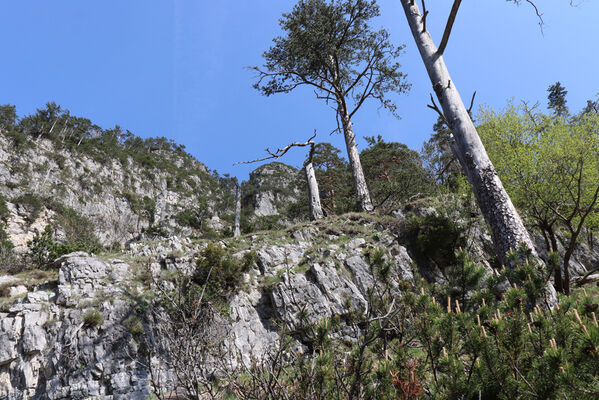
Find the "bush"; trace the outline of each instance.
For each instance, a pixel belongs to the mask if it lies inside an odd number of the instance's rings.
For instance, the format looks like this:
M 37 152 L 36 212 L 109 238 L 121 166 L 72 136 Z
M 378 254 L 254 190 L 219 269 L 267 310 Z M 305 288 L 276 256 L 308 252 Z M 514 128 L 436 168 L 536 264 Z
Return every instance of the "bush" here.
M 142 322 L 140 318 L 136 315 L 131 315 L 123 321 L 123 324 L 134 337 L 138 337 L 146 333 Z
M 27 243 L 29 251 L 28 254 L 28 258 L 33 265 L 37 267 L 43 267 L 47 265 L 57 258 L 63 255 L 78 251 L 94 252 L 99 248 L 84 242 L 78 241 L 74 242 L 60 243 L 54 241 L 54 236 L 52 227 L 47 225 L 41 235 L 37 233 L 34 238 Z
M 101 326 L 104 322 L 104 318 L 100 312 L 97 310 L 93 309 L 88 311 L 82 316 L 82 317 L 84 324 L 85 327 L 92 328 Z
M 429 214 L 422 218 L 412 217 L 408 222 L 408 226 L 404 238 L 409 249 L 417 259 L 433 261 L 436 265 L 442 269 L 457 262 L 455 255 L 457 250 L 466 244 L 460 227 L 451 219 L 446 216 L 442 216 L 433 214 Z
M 202 229 L 203 223 L 203 219 L 199 212 L 195 210 L 186 209 L 179 212 L 175 215 L 175 220 L 178 225 L 190 227 L 196 229 Z
M 44 203 L 41 198 L 31 193 L 27 193 L 16 198 L 11 202 L 18 204 L 25 207 L 29 213 L 27 220 L 29 223 L 33 223 L 38 217 L 44 205 Z
M 241 260 L 239 260 L 227 253 L 223 247 L 216 243 L 210 242 L 203 251 L 200 258 L 197 263 L 196 269 L 192 277 L 192 282 L 199 286 L 206 286 L 205 294 L 208 301 L 224 301 L 232 291 L 239 286 L 242 278 L 242 274 L 248 271 L 257 258 L 256 253 L 252 251 L 245 254 Z
M 465 253 L 456 255 L 456 265 L 446 271 L 449 283 L 445 285 L 430 285 L 417 277 L 411 290 L 404 282 L 402 295 L 388 288 L 393 284 L 376 283 L 368 295 L 369 309 L 365 312 L 348 312 L 342 321 L 353 329 L 344 328 L 339 317 L 326 318 L 317 324 L 305 324 L 301 329 L 304 352 L 293 351 L 299 328 L 286 332 L 279 348 L 272 349 L 263 362 L 255 362 L 244 375 L 237 371 L 229 376 L 227 383 L 243 398 L 285 398 L 348 399 L 352 398 L 401 400 L 414 399 L 598 399 L 599 392 L 599 325 L 595 311 L 599 306 L 596 299 L 583 292 L 570 298 L 561 297 L 561 304 L 553 309 L 539 306 L 544 300 L 547 275 L 535 260 L 520 252 L 510 255 L 516 266 L 505 274 L 512 287 L 498 296 L 496 287 L 500 280 L 481 275 L 482 267 L 472 262 Z M 383 252 L 375 249 L 368 254 L 372 269 L 384 275 L 386 270 Z M 304 321 L 310 319 L 299 311 L 296 317 Z

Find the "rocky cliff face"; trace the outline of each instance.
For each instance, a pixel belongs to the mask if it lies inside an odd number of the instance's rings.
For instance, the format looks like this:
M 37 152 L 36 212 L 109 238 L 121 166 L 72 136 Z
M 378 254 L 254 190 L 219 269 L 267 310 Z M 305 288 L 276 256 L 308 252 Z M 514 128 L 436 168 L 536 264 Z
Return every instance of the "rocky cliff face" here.
M 1 132 L 0 137 L 0 193 L 7 202 L 9 214 L 6 218 L 5 229 L 18 252 L 24 251 L 27 243 L 49 223 L 56 229 L 58 239 L 64 240 L 81 233 L 73 229 L 84 224 L 103 246 L 122 245 L 136 238 L 151 227 L 167 234 L 201 234 L 207 230 L 221 231 L 230 227 L 234 208 L 233 192 L 227 181 L 209 173 L 205 166 L 183 152 L 159 150 L 161 163 L 143 163 L 130 158 L 118 158 L 108 154 L 97 154 L 61 147 L 54 142 L 43 138 L 17 150 L 11 138 Z
M 174 387 L 175 375 L 169 358 L 178 355 L 161 352 L 161 337 L 156 334 L 159 321 L 147 308 L 156 298 L 157 289 L 167 277 L 176 272 L 191 273 L 207 241 L 172 236 L 168 240 L 132 242 L 128 251 L 118 256 L 92 257 L 84 253 L 69 254 L 56 260 L 49 272 L 32 271 L 12 277 L 3 277 L 0 334 L 0 399 L 146 399 L 152 393 L 152 382 L 159 382 L 163 390 Z M 295 332 L 296 346 L 300 352 L 309 344 L 302 334 L 300 316 L 306 314 L 312 323 L 337 315 L 342 320 L 356 310 L 369 308 L 369 290 L 379 279 L 370 262 L 369 254 L 380 248 L 391 267 L 392 286 L 400 291 L 404 282 L 411 282 L 415 270 L 432 280 L 444 280 L 443 273 L 430 264 L 418 266 L 412 260 L 407 249 L 402 244 L 407 220 L 401 212 L 391 216 L 352 214 L 296 225 L 287 229 L 222 240 L 218 243 L 239 258 L 249 251 L 256 251 L 256 260 L 242 278 L 242 286 L 231 295 L 227 314 L 215 321 L 228 350 L 223 359 L 229 365 L 261 357 L 278 345 L 282 327 Z M 489 235 L 482 225 L 475 224 L 469 231 L 469 250 L 481 261 L 489 258 Z M 595 265 L 599 262 L 599 252 L 586 252 L 587 260 Z M 350 334 L 341 327 L 339 335 Z M 433 211 L 425 208 L 422 215 Z
M 308 213 L 307 192 L 305 178 L 301 170 L 279 162 L 273 162 L 259 167 L 250 173 L 249 180 L 242 185 L 242 201 L 244 212 L 244 223 L 247 230 L 253 228 L 261 229 L 288 226 L 293 223 L 305 220 Z M 305 213 L 293 211 L 303 207 Z
M 0 194 L 6 203 L 2 225 L 19 252 L 26 252 L 27 242 L 48 225 L 54 227 L 58 239 L 67 241 L 93 234 L 104 247 L 116 244 L 114 254 L 105 249 L 98 257 L 80 252 L 63 256 L 43 270 L 26 269 L 15 275 L 0 275 L 0 399 L 147 399 L 157 385 L 167 391 L 175 387 L 176 375 L 173 360 L 178 355 L 166 352 L 161 326 L 164 309 L 158 293 L 174 289 L 170 276 L 192 274 L 209 240 L 197 237 L 230 228 L 234 204 L 232 181 L 208 172 L 205 167 L 187 154 L 172 150 L 154 150 L 163 162 L 157 165 L 156 158 L 109 157 L 105 154 L 63 147 L 43 138 L 16 149 L 12 139 L 0 133 Z M 293 332 L 297 351 L 306 351 L 310 342 L 302 330 L 305 316 L 311 324 L 333 316 L 349 320 L 353 312 L 369 309 L 369 290 L 380 282 L 369 255 L 380 250 L 391 267 L 392 289 L 402 291 L 402 285 L 413 280 L 415 271 L 430 281 L 444 281 L 443 270 L 433 261 L 417 257 L 405 237 L 410 225 L 408 213 L 421 218 L 438 212 L 439 204 L 423 204 L 386 215 L 348 214 L 307 223 L 308 209 L 301 171 L 278 162 L 259 167 L 243 186 L 246 232 L 271 228 L 275 230 L 248 234 L 236 239 L 213 235 L 218 244 L 239 259 L 252 250 L 257 258 L 242 277 L 240 286 L 227 298 L 228 305 L 209 324 L 227 350 L 219 362 L 231 365 L 262 358 L 279 343 L 283 329 Z M 465 229 L 467 251 L 490 270 L 494 250 L 489 235 L 479 216 L 464 222 L 464 213 L 443 199 L 446 212 Z M 599 243 L 582 243 L 571 261 L 572 277 L 578 277 L 599 265 Z M 346 324 L 335 333 L 351 340 Z M 539 236 L 536 244 L 544 257 L 543 242 Z M 205 364 L 209 370 L 214 359 Z
M 151 373 L 158 374 L 165 388 L 172 384 L 173 374 L 169 369 L 168 356 L 153 353 L 150 345 L 160 339 L 153 336 L 155 320 L 141 310 L 143 297 L 156 290 L 142 277 L 149 270 L 157 277 L 167 271 L 184 271 L 194 267 L 195 255 L 205 246 L 206 242 L 172 238 L 167 241 L 138 243 L 121 260 L 107 258 L 103 260 L 80 252 L 64 256 L 54 262 L 58 272 L 55 280 L 39 285 L 27 286 L 27 277 L 21 276 L 4 288 L 13 288 L 13 297 L 5 300 L 0 329 L 0 399 L 62 399 L 85 398 L 112 399 L 146 399 L 151 391 Z M 299 226 L 283 232 L 250 236 L 237 241 L 231 239 L 221 243 L 239 256 L 249 250 L 257 251 L 257 261 L 243 279 L 244 285 L 230 300 L 229 317 L 221 322 L 229 333 L 226 340 L 242 353 L 242 360 L 249 362 L 250 357 L 263 355 L 278 342 L 280 325 L 297 326 L 297 310 L 307 307 L 313 320 L 344 314 L 368 306 L 367 291 L 376 278 L 368 263 L 366 253 L 375 246 L 382 246 L 393 264 L 396 280 L 412 279 L 411 261 L 406 251 L 383 225 L 391 221 L 355 216 L 328 223 Z M 139 263 L 139 259 L 150 260 L 145 266 Z

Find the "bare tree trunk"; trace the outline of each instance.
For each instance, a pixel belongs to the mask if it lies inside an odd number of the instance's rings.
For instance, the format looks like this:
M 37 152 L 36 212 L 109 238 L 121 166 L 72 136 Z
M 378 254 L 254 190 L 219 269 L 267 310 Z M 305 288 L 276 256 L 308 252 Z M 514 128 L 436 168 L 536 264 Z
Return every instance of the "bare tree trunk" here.
M 354 183 L 357 199 L 357 203 L 359 211 L 372 211 L 374 207 L 373 207 L 363 171 L 361 164 L 353 130 L 352 123 L 348 114 L 345 112 L 341 115 L 343 131 Z
M 234 232 L 233 236 L 235 237 L 239 237 L 241 233 L 240 229 L 240 225 L 241 203 L 241 189 L 240 185 L 237 185 L 236 190 L 236 200 L 235 213 L 234 228 Z
M 308 187 L 309 201 L 312 218 L 315 220 L 322 219 L 324 216 L 321 205 L 319 190 L 311 157 L 304 163 L 304 168 Z
M 452 131 L 455 141 L 454 151 L 471 184 L 479 206 L 486 221 L 490 226 L 497 254 L 501 262 L 507 264 L 506 253 L 524 243 L 532 252 L 536 254 L 533 243 L 519 215 L 504 188 L 489 158 L 455 85 L 452 81 L 442 56 L 438 54 L 436 46 L 424 26 L 422 17 L 417 6 L 413 0 L 401 0 L 410 27 L 431 81 L 433 88 L 440 103 L 447 123 Z
M 564 292 L 563 286 L 563 281 L 560 263 L 559 258 L 555 266 L 554 275 L 554 287 L 557 292 Z M 550 243 L 550 246 L 547 247 L 549 252 L 559 253 L 558 248 L 556 236 L 553 228 L 553 224 L 549 224 L 551 225 L 546 225 L 546 231 L 548 235 Z

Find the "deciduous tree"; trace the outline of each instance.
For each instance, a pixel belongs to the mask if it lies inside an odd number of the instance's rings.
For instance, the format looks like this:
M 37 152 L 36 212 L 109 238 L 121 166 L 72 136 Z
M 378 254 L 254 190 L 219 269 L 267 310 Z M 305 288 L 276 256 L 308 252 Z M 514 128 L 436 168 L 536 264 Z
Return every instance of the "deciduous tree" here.
M 548 250 L 556 252 L 559 248 L 555 232 L 562 227 L 566 232 L 562 268 L 557 267 L 555 274 L 555 285 L 557 290 L 569 294 L 569 262 L 584 228 L 592 224 L 598 213 L 599 181 L 599 114 L 588 113 L 568 121 L 556 113 L 551 116 L 511 105 L 503 114 L 487 110 L 482 113 L 480 132 L 499 173 L 515 203 L 529 220 L 543 233 Z

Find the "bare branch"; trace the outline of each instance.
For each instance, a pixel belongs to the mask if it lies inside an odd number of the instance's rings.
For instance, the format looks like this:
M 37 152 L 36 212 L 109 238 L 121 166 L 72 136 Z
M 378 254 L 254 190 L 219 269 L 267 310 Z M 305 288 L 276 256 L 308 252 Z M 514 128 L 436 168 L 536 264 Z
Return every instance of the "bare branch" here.
M 422 9 L 423 7 L 422 18 L 423 29 L 422 31 L 423 33 L 427 31 L 426 24 L 426 19 L 428 15 L 428 11 L 426 9 L 425 2 L 426 1 L 422 0 Z
M 467 111 L 468 111 L 468 114 L 471 115 L 471 113 L 473 105 L 475 98 L 477 92 L 475 90 L 474 92 L 471 99 L 470 105 Z
M 433 98 L 432 94 L 430 94 L 430 98 L 432 103 L 432 105 L 428 104 L 427 107 L 435 111 L 436 111 L 447 127 L 449 127 L 449 124 L 444 115 L 437 105 Z
M 295 142 L 288 145 L 282 148 L 279 148 L 274 152 L 267 148 L 265 150 L 269 155 L 262 158 L 249 161 L 237 162 L 232 165 L 249 164 L 263 161 L 271 159 L 278 159 L 288 152 L 291 148 L 296 147 L 304 147 L 309 146 L 313 147 L 315 143 L 314 143 L 313 139 L 315 138 L 317 133 L 316 128 L 313 135 L 304 143 L 299 142 Z
M 455 19 L 461 3 L 461 0 L 454 0 L 454 2 L 447 21 L 442 39 L 440 44 L 437 50 L 437 55 L 441 56 L 444 52 L 448 42 Z

